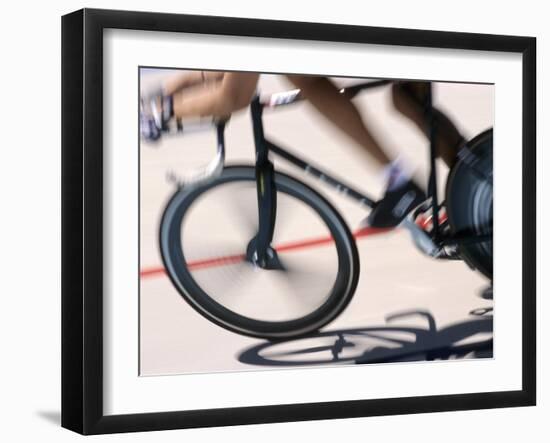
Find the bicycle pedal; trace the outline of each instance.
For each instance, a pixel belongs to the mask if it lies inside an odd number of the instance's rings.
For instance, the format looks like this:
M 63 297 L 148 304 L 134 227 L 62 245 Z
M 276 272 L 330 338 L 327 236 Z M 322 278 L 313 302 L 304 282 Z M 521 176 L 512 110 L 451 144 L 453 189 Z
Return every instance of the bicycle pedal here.
M 450 260 L 462 260 L 458 246 L 459 245 L 447 245 L 442 247 L 437 257 L 437 258 L 441 259 Z

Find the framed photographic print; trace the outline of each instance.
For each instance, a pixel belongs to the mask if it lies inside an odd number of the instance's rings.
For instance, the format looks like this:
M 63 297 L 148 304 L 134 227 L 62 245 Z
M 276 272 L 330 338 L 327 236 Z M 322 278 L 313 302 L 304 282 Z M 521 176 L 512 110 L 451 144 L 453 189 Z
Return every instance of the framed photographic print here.
M 535 275 L 536 248 L 535 38 L 216 17 L 84 9 L 62 17 L 62 159 L 63 163 L 62 426 L 83 434 L 92 434 L 535 405 L 536 398 Z

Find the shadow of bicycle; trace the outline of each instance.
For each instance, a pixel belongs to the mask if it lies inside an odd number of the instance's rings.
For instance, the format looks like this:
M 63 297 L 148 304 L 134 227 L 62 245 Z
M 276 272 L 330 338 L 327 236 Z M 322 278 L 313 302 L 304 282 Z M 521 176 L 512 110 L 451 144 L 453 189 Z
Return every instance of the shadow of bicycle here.
M 293 340 L 274 342 L 262 342 L 243 351 L 237 358 L 242 363 L 253 365 L 285 367 L 336 364 L 364 364 L 415 361 L 425 361 L 476 358 L 493 358 L 493 323 L 492 308 L 478 308 L 469 313 L 477 318 L 453 324 L 438 330 L 434 317 L 429 312 L 420 310 L 397 313 L 386 318 L 386 325 L 360 328 L 344 329 L 321 332 Z M 395 326 L 393 322 L 410 320 L 412 316 L 425 321 L 426 326 Z

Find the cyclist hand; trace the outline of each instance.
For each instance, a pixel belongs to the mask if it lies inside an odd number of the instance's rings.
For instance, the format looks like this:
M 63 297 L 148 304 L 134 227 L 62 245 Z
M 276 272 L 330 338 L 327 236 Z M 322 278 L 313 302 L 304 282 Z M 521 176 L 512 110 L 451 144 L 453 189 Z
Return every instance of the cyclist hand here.
M 168 130 L 168 122 L 173 115 L 172 97 L 164 95 L 160 89 L 140 100 L 140 135 L 146 140 L 152 142 L 159 140 L 163 131 Z
M 140 133 L 141 137 L 147 141 L 152 142 L 156 141 L 160 138 L 161 134 L 161 128 L 157 126 L 156 122 L 149 105 L 144 99 L 140 99 Z

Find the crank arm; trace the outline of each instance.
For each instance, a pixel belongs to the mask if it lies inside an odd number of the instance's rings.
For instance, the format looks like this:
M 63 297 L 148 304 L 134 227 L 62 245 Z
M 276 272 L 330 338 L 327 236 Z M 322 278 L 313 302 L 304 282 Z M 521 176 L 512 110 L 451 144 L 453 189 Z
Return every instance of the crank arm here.
M 427 255 L 435 258 L 439 256 L 441 249 L 433 241 L 431 237 L 410 218 L 407 217 L 401 222 L 400 227 L 404 228 L 409 231 L 413 241 L 417 247 L 420 251 Z

